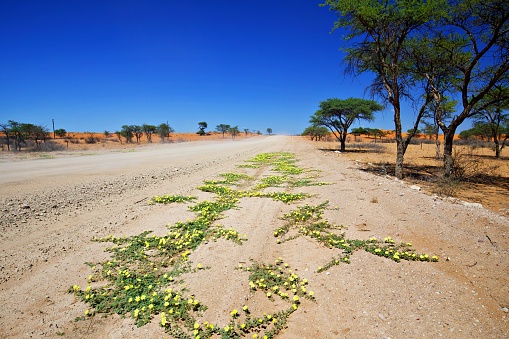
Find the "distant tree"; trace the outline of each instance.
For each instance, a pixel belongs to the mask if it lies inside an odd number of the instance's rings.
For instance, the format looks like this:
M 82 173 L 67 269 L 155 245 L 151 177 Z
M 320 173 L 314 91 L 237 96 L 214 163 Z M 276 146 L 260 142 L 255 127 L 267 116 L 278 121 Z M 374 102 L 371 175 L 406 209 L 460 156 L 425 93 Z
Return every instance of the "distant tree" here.
M 143 135 L 143 130 L 142 126 L 136 125 L 131 125 L 130 127 L 136 139 L 136 143 L 139 144 L 141 139 Z
M 491 141 L 492 136 L 491 132 L 491 128 L 489 124 L 488 123 L 480 122 L 475 122 L 471 128 L 460 132 L 459 137 L 462 139 L 480 139 L 484 141 Z
M 132 127 L 129 125 L 123 125 L 121 131 L 121 136 L 125 138 L 127 144 L 128 143 L 132 143 L 133 134 Z
M 143 124 L 142 127 L 142 129 L 145 134 L 147 138 L 148 143 L 152 143 L 152 135 L 157 132 L 157 127 L 154 125 Z
M 228 132 L 231 126 L 227 124 L 220 124 L 216 126 L 216 131 L 221 132 L 223 135 L 223 139 L 225 134 L 227 132 Z
M 257 130 L 256 134 L 258 135 L 262 135 L 261 131 L 259 130 Z
M 434 136 L 438 129 L 437 127 L 431 124 L 424 122 L 423 123 L 422 132 L 429 140 L 433 140 Z
M 55 130 L 55 135 L 60 138 L 64 138 L 67 134 L 66 130 L 62 128 Z
M 407 133 L 414 133 L 415 136 L 418 137 L 422 134 L 422 131 L 420 129 L 416 129 L 412 128 L 410 129 L 409 130 L 408 128 Z
M 209 125 L 205 122 L 200 122 L 198 123 L 199 127 L 199 131 L 196 133 L 202 136 L 206 134 L 205 130 L 208 126 Z
M 27 125 L 27 124 L 20 123 L 9 119 L 8 124 L 9 122 L 11 136 L 13 137 L 15 149 L 21 151 L 22 147 L 22 144 L 27 145 L 26 140 L 29 136 Z
M 326 127 L 320 126 L 309 126 L 303 131 L 302 135 L 311 137 L 312 142 L 314 140 L 319 141 L 330 133 L 328 129 Z
M 240 133 L 238 126 L 234 126 L 229 129 L 229 133 L 231 134 L 233 139 Z
M 117 137 L 120 143 L 122 144 L 122 138 L 121 140 L 122 134 L 122 132 L 120 131 L 115 131 L 114 133 Z
M 10 151 L 10 139 L 11 131 L 10 124 L 0 124 L 0 130 L 3 134 L 4 133 L 5 138 L 8 151 Z M 3 150 L 3 145 L 2 148 Z
M 340 143 L 340 150 L 344 152 L 348 130 L 355 120 L 361 120 L 372 121 L 374 118 L 373 113 L 381 110 L 384 108 L 375 101 L 356 98 L 349 98 L 344 100 L 335 98 L 320 102 L 319 108 L 320 107 L 310 119 L 310 123 L 316 126 L 324 126 L 328 128 Z
M 249 129 L 245 128 L 244 130 L 246 138 L 248 135 Z
M 467 129 L 460 132 L 459 135 L 458 135 L 461 140 L 466 140 L 474 138 L 474 136 L 471 129 Z
M 358 128 L 353 128 L 350 133 L 354 135 L 355 142 L 356 141 L 358 140 L 356 138 L 361 135 L 367 135 L 368 133 L 368 132 L 365 128 L 361 127 L 356 127 Z
M 488 94 L 484 100 L 498 101 L 498 105 L 491 105 L 482 110 L 479 115 L 475 119 L 477 123 L 487 123 L 489 127 L 491 136 L 495 144 L 495 157 L 500 159 L 500 153 L 505 146 L 508 138 L 509 130 L 506 126 L 509 126 L 509 93 L 509 88 L 497 87 Z M 502 97 L 499 99 L 496 97 Z
M 109 138 L 111 135 L 112 134 L 108 131 L 106 129 L 103 133 L 103 135 L 107 138 Z
M 367 134 L 373 136 L 376 144 L 377 137 L 380 137 L 380 139 L 386 135 L 386 134 L 383 130 L 376 128 L 369 128 L 365 130 L 367 130 Z M 413 132 L 413 128 L 411 131 Z
M 157 126 L 157 133 L 159 136 L 162 142 L 165 142 L 165 138 L 169 138 L 171 133 L 175 131 L 174 130 L 169 124 L 165 123 L 161 123 L 161 124 Z
M 272 128 L 267 128 L 267 130 L 266 130 L 270 137 L 270 135 L 271 135 L 273 131 L 272 132 Z
M 430 133 L 434 135 L 435 143 L 435 159 L 439 160 L 441 157 L 440 149 L 441 143 L 439 139 L 439 121 L 444 121 L 442 122 L 448 123 L 456 109 L 457 101 L 453 100 L 446 96 L 438 94 L 435 94 L 436 98 L 428 103 L 426 110 L 423 116 L 424 133 L 429 136 L 431 141 L 431 137 Z
M 29 133 L 36 143 L 37 148 L 41 142 L 45 142 L 50 136 L 50 131 L 46 126 L 40 125 L 31 125 L 30 123 Z

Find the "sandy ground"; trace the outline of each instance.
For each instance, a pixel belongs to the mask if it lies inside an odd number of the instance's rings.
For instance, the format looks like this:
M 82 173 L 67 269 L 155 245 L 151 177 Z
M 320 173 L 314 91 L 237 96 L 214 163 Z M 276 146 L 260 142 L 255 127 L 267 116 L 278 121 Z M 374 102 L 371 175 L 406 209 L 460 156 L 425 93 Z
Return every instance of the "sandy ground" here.
M 241 263 L 253 260 L 270 263 L 281 256 L 302 277 L 307 278 L 317 302 L 305 301 L 292 316 L 279 338 L 509 338 L 509 220 L 503 216 L 473 205 L 465 205 L 425 194 L 410 188 L 405 182 L 360 171 L 355 163 L 331 152 L 318 151 L 310 142 L 291 137 L 273 136 L 230 141 L 156 145 L 129 152 L 99 152 L 83 156 L 67 155 L 53 159 L 0 161 L 0 207 L 2 211 L 0 241 L 0 338 L 68 337 L 73 338 L 120 338 L 169 337 L 155 322 L 138 329 L 130 318 L 97 315 L 75 323 L 74 318 L 82 316 L 87 306 L 66 291 L 74 284 L 85 286 L 90 269 L 85 263 L 106 259 L 105 244 L 90 241 L 93 236 L 140 234 L 146 228 L 162 235 L 166 225 L 192 216 L 185 205 L 148 205 L 148 200 L 155 195 L 174 194 L 205 196 L 197 188 L 204 180 L 217 178 L 220 173 L 231 172 L 244 173 L 261 178 L 271 173 L 236 166 L 260 152 L 295 152 L 301 167 L 318 169 L 319 180 L 331 185 L 294 188 L 289 191 L 313 194 L 306 201 L 289 205 L 267 199 L 243 198 L 238 209 L 227 211 L 221 223 L 246 235 L 248 239 L 242 246 L 223 240 L 201 244 L 189 257 L 190 261 L 211 267 L 190 276 L 186 281 L 190 289 L 208 308 L 202 318 L 224 326 L 229 318 L 229 312 L 249 300 L 254 310 L 272 306 L 251 296 L 247 276 L 234 269 Z M 327 262 L 336 252 L 304 237 L 278 244 L 272 233 L 284 223 L 280 217 L 298 205 L 320 203 L 329 199 L 331 208 L 325 211 L 325 217 L 332 223 L 347 225 L 346 237 L 360 239 L 392 237 L 397 241 L 411 242 L 417 251 L 439 256 L 439 262 L 394 262 L 359 250 L 351 258 L 351 263 L 334 266 L 326 272 L 317 273 L 317 267 Z

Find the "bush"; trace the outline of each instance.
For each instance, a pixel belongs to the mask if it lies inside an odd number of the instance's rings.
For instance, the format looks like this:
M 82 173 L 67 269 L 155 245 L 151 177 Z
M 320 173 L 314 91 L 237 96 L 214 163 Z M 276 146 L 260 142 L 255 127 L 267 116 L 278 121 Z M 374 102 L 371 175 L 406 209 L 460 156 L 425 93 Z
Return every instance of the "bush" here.
M 468 181 L 478 177 L 488 176 L 492 176 L 494 172 L 497 167 L 489 164 L 473 154 L 473 148 L 468 153 L 464 150 L 459 149 L 455 149 L 452 156 L 453 160 L 453 169 L 452 174 L 453 178 L 460 180 Z
M 31 144 L 29 148 L 26 149 L 30 152 L 45 152 L 60 151 L 65 150 L 66 147 L 64 145 L 50 141 L 45 141 L 47 142 L 41 143 L 38 146 L 32 143 Z
M 460 184 L 458 180 L 455 178 L 440 178 L 433 187 L 433 193 L 438 195 L 440 196 L 453 197 L 455 196 Z
M 373 143 L 352 143 L 348 145 L 347 150 L 350 149 L 357 149 L 365 151 L 367 151 L 375 153 L 381 153 L 385 152 L 385 146 L 379 143 Z
M 94 144 L 101 140 L 98 138 L 92 137 L 94 136 L 90 136 L 86 138 L 85 139 L 85 143 L 88 144 Z

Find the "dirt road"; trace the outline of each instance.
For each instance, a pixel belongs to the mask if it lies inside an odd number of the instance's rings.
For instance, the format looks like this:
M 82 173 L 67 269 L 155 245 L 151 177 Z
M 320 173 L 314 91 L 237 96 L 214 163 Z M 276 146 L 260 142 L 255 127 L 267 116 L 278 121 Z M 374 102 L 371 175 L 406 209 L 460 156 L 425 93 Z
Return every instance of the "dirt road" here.
M 188 256 L 191 262 L 208 268 L 184 276 L 190 293 L 208 307 L 199 320 L 227 326 L 231 311 L 247 303 L 254 314 L 275 312 L 284 308 L 284 303 L 273 302 L 250 290 L 248 273 L 234 269 L 251 261 L 271 263 L 281 256 L 299 276 L 310 281 L 307 288 L 314 291 L 315 301 L 303 300 L 298 310 L 291 314 L 279 338 L 413 338 L 417 337 L 478 338 L 509 338 L 509 223 L 506 218 L 483 209 L 466 206 L 423 194 L 390 177 L 378 177 L 358 170 L 356 165 L 337 154 L 320 152 L 310 143 L 289 137 L 277 136 L 234 141 L 158 145 L 131 152 L 111 152 L 61 158 L 0 163 L 0 207 L 2 211 L 0 241 L 0 338 L 58 337 L 83 338 L 132 338 L 165 336 L 156 318 L 151 324 L 137 328 L 132 318 L 100 314 L 75 322 L 89 307 L 67 291 L 74 284 L 85 286 L 92 269 L 84 263 L 106 260 L 109 254 L 103 251 L 109 244 L 89 241 L 93 237 L 137 235 L 148 228 L 160 236 L 167 232 L 166 225 L 193 218 L 189 205 L 149 205 L 148 201 L 157 194 L 194 195 L 201 201 L 215 196 L 197 189 L 206 180 L 219 179 L 221 173 L 234 172 L 248 175 L 257 182 L 275 173 L 267 168 L 238 168 L 244 161 L 264 152 L 292 152 L 299 159 L 298 166 L 312 171 L 304 174 L 329 185 L 322 186 L 268 187 L 264 191 L 310 194 L 307 199 L 289 204 L 265 198 L 243 197 L 236 208 L 225 211 L 219 222 L 226 228 L 233 228 L 248 239 L 241 245 L 222 239 L 202 243 Z M 398 262 L 360 250 L 353 253 L 348 264 L 341 263 L 319 273 L 317 269 L 342 253 L 339 249 L 324 246 L 313 237 L 303 236 L 279 244 L 273 232 L 285 224 L 280 216 L 306 204 L 317 205 L 327 200 L 329 204 L 323 213 L 329 223 L 350 226 L 343 229 L 348 239 L 391 238 L 411 245 L 417 252 L 439 256 L 439 262 L 402 261 Z

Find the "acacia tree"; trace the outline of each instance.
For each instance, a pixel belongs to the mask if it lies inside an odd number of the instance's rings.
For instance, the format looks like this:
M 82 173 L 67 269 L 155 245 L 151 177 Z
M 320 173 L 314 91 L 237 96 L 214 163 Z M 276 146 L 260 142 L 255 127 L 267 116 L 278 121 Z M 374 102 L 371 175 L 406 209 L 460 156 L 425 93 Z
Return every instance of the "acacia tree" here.
M 22 145 L 22 144 L 27 145 L 26 140 L 29 136 L 28 128 L 28 124 L 21 123 L 11 120 L 8 121 L 11 136 L 13 137 L 14 143 L 14 149 L 17 150 L 21 151 Z
M 152 135 L 157 132 L 157 128 L 155 125 L 151 125 L 143 124 L 142 127 L 143 132 L 144 132 L 147 137 L 147 139 L 148 143 L 152 143 Z
M 120 143 L 122 144 L 122 138 L 121 140 L 122 134 L 122 132 L 120 131 L 115 131 L 114 133 L 117 137 Z
M 436 93 L 433 100 L 429 102 L 422 122 L 423 126 L 423 132 L 431 141 L 434 137 L 435 143 L 435 159 L 439 160 L 441 157 L 440 147 L 441 143 L 439 139 L 439 130 L 438 120 L 440 119 L 449 121 L 457 106 L 457 101 L 453 100 L 441 93 Z
M 133 135 L 132 126 L 128 125 L 123 125 L 121 131 L 121 136 L 125 137 L 126 143 L 132 143 L 132 142 Z
M 165 123 L 161 123 L 157 128 L 157 132 L 162 142 L 165 142 L 165 138 L 170 136 L 171 133 L 175 131 L 174 130 L 169 124 Z
M 136 125 L 131 125 L 130 127 L 132 132 L 134 135 L 136 139 L 136 143 L 139 144 L 142 136 L 143 136 L 143 130 L 142 126 Z
M 498 96 L 503 96 L 502 102 L 500 104 L 487 107 L 482 111 L 480 115 L 476 117 L 476 123 L 486 123 L 489 133 L 495 144 L 495 157 L 500 159 L 500 154 L 505 145 L 506 142 L 509 137 L 509 129 L 507 128 L 509 125 L 509 114 L 507 111 L 509 108 L 509 95 L 505 92 L 509 91 L 509 88 L 499 88 L 497 87 L 486 96 L 485 100 L 492 100 Z
M 438 124 L 444 135 L 444 177 L 452 176 L 454 163 L 452 152 L 454 136 L 458 127 L 466 120 L 508 100 L 509 91 L 503 95 L 489 96 L 490 92 L 498 86 L 505 87 L 509 84 L 509 2 L 502 0 L 489 0 L 483 1 L 466 0 L 459 2 L 449 1 L 445 10 L 448 14 L 443 16 L 435 25 L 430 26 L 430 31 L 433 39 L 432 52 L 436 55 L 441 56 L 440 63 L 448 66 L 439 70 L 436 74 L 448 74 L 450 79 L 448 86 L 451 92 L 456 93 L 461 109 L 447 122 L 441 114 L 437 119 Z M 431 86 L 434 96 L 442 90 L 439 86 Z M 437 102 L 441 99 L 435 98 Z
M 50 133 L 48 128 L 42 125 L 40 125 L 26 124 L 27 131 L 29 135 L 33 138 L 36 144 L 36 148 L 37 146 L 38 148 L 41 141 L 45 142 L 48 137 L 49 137 Z
M 231 126 L 228 124 L 220 124 L 216 126 L 216 131 L 221 132 L 223 135 L 223 139 L 225 134 L 227 132 L 228 132 Z
M 0 129 L 2 133 L 4 133 L 6 141 L 7 149 L 9 152 L 10 150 L 10 135 L 11 133 L 10 124 L 0 124 Z M 3 145 L 2 148 L 3 150 Z
M 314 140 L 319 141 L 330 133 L 328 129 L 326 127 L 322 126 L 317 126 L 311 125 L 313 126 L 309 126 L 303 131 L 302 135 L 305 136 L 310 136 L 312 141 Z
M 404 140 L 402 133 L 401 106 L 402 99 L 410 97 L 410 89 L 413 84 L 410 71 L 413 67 L 408 49 L 408 40 L 429 21 L 433 19 L 435 15 L 443 15 L 442 9 L 446 0 L 429 0 L 425 2 L 410 0 L 380 1 L 376 0 L 355 1 L 343 0 L 326 0 L 325 4 L 338 13 L 338 19 L 335 23 L 334 29 L 347 29 L 349 33 L 343 37 L 348 45 L 344 50 L 346 54 L 345 60 L 347 65 L 346 72 L 355 75 L 366 73 L 375 75 L 373 81 L 370 86 L 372 95 L 381 97 L 384 101 L 392 106 L 397 150 L 395 176 L 401 179 L 403 175 L 403 169 L 404 155 L 414 133 L 408 134 Z M 414 130 L 417 130 L 421 118 L 424 113 L 424 102 L 415 117 Z
M 269 135 L 269 137 L 272 133 L 273 132 L 272 128 L 267 128 L 267 130 L 266 130 Z
M 348 130 L 355 120 L 361 120 L 372 121 L 374 118 L 373 113 L 382 110 L 382 106 L 374 101 L 357 98 L 349 98 L 344 100 L 335 98 L 320 102 L 319 108 L 320 107 L 310 119 L 310 122 L 315 126 L 324 126 L 328 128 L 340 143 L 340 150 L 344 152 Z
M 245 135 L 247 138 L 249 131 L 249 129 L 248 128 L 244 128 Z
M 203 121 L 204 122 L 200 122 L 198 123 L 199 129 L 200 130 L 196 133 L 202 136 L 206 134 L 205 130 L 208 126 L 208 124 L 207 123 Z
M 386 135 L 386 133 L 382 130 L 377 128 L 371 129 L 373 128 L 368 128 L 367 130 L 368 134 L 373 136 L 374 138 L 375 144 L 378 136 L 380 139 Z M 412 133 L 416 134 L 420 131 L 418 130 L 414 130 L 413 128 L 409 130 L 408 133 Z
M 233 126 L 235 127 L 230 127 L 229 130 L 230 135 L 231 133 L 233 140 L 240 132 L 238 126 Z

